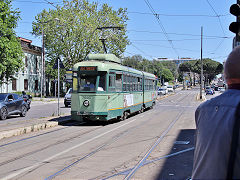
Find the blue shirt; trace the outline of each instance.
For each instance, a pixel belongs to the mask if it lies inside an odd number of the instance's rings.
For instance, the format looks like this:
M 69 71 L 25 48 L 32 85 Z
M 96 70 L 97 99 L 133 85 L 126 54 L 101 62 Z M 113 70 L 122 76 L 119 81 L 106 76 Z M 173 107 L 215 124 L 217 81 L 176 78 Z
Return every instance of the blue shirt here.
M 229 158 L 231 147 L 233 124 L 234 124 L 236 108 L 240 102 L 240 90 L 233 89 L 229 89 L 219 96 L 205 102 L 198 107 L 195 113 L 196 128 L 196 145 L 194 155 L 194 161 L 193 166 L 192 179 L 226 179 Z M 234 178 L 240 179 L 240 142 L 239 142 L 234 169 Z

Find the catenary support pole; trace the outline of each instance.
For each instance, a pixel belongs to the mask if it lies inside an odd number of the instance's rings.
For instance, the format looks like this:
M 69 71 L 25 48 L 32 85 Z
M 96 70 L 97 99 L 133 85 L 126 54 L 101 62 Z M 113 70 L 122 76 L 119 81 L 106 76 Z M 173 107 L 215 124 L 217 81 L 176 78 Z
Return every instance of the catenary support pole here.
M 201 79 L 200 86 L 200 99 L 202 99 L 202 89 L 203 85 L 202 87 L 203 83 L 203 64 L 202 53 L 203 39 L 203 27 L 201 27 L 201 76 L 200 81 Z
M 59 112 L 59 103 L 60 89 L 60 59 L 58 56 L 58 117 L 60 113 Z

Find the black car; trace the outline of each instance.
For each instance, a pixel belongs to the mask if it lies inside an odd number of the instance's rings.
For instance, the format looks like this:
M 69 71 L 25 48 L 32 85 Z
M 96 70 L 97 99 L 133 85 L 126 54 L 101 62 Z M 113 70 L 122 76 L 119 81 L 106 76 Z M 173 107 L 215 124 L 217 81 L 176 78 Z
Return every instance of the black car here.
M 27 110 L 27 105 L 23 98 L 20 96 L 16 94 L 12 93 L 0 93 L 0 119 L 4 120 L 5 119 L 10 115 L 13 115 L 18 114 L 22 117 L 26 116 Z

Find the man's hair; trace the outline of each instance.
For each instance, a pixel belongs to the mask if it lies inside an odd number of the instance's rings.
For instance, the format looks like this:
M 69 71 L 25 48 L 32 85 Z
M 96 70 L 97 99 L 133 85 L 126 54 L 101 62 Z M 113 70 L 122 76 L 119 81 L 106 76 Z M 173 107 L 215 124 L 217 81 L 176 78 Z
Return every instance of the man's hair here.
M 239 46 L 235 48 L 234 48 L 232 52 L 229 55 L 226 61 L 224 66 L 224 70 L 225 78 L 226 80 L 234 78 L 235 79 L 240 79 L 240 46 Z

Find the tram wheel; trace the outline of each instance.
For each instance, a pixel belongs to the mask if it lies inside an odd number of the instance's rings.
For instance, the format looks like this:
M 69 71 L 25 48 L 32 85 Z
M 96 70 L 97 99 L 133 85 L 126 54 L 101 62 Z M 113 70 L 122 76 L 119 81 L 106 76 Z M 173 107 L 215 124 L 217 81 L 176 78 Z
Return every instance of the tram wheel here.
M 144 107 L 142 106 L 140 110 L 140 113 L 143 113 L 144 111 Z
M 128 116 L 128 114 L 125 110 L 125 112 L 123 112 L 122 120 L 126 120 Z

